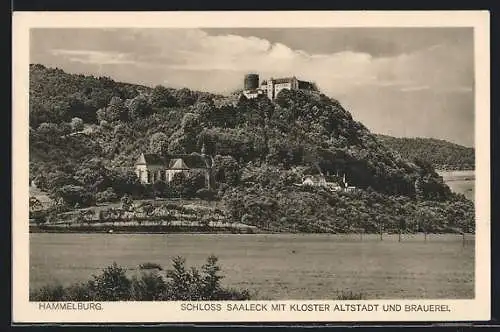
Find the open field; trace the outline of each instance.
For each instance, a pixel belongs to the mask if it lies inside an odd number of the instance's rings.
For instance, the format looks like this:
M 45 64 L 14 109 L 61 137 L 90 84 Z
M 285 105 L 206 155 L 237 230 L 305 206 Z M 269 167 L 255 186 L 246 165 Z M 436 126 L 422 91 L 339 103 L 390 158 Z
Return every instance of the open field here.
M 475 170 L 467 170 L 465 171 L 438 171 L 439 175 L 441 175 L 446 184 L 449 186 L 452 191 L 459 193 L 464 194 L 466 198 L 474 201 L 474 197 L 475 191 L 474 189 L 475 185 Z
M 474 298 L 474 235 L 468 235 L 464 244 L 460 235 L 429 235 L 427 243 L 423 239 L 423 235 L 405 235 L 402 242 L 398 242 L 397 236 L 384 235 L 384 241 L 379 241 L 377 235 L 363 235 L 362 242 L 359 235 L 293 234 L 239 235 L 207 234 L 49 234 L 30 234 L 30 287 L 35 288 L 58 281 L 64 284 L 87 280 L 114 261 L 132 271 L 143 262 L 155 262 L 169 269 L 171 259 L 178 255 L 186 257 L 188 266 L 203 264 L 209 254 L 214 254 L 219 257 L 225 285 L 257 291 L 256 299 L 334 299 L 338 291 L 347 290 L 364 293 L 367 299 L 428 298 Z

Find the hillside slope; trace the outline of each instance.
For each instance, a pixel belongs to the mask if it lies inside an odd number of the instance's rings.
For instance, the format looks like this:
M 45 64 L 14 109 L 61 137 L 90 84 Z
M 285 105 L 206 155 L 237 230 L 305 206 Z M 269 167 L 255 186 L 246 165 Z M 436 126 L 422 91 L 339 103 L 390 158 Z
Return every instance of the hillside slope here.
M 424 159 L 430 162 L 435 169 L 450 170 L 473 170 L 475 167 L 475 153 L 474 148 L 466 147 L 443 140 L 431 138 L 400 138 L 383 135 L 376 135 L 378 140 L 382 142 L 387 147 L 397 152 L 403 158 L 409 160 Z
M 107 79 L 74 75 L 32 64 L 30 71 L 30 175 L 41 188 L 73 205 L 77 198 L 79 205 L 115 199 L 125 194 L 137 197 L 151 196 L 194 195 L 205 182 L 194 179 L 167 184 L 141 185 L 130 169 L 140 152 L 198 154 L 203 144 L 215 160 L 216 197 L 227 203 L 230 218 L 245 219 L 247 223 L 254 223 L 266 216 L 251 217 L 242 209 L 266 211 L 273 206 L 285 216 L 293 199 L 305 199 L 312 196 L 318 202 L 325 200 L 332 209 L 304 209 L 297 212 L 299 223 L 315 223 L 309 230 L 338 230 L 339 218 L 338 197 L 319 188 L 308 189 L 296 187 L 304 175 L 322 173 L 333 181 L 344 174 L 350 184 L 369 193 L 352 196 L 341 194 L 341 201 L 347 200 L 347 204 L 370 200 L 374 202 L 353 208 L 358 213 L 367 208 L 378 221 L 377 213 L 387 214 L 387 222 L 397 223 L 397 207 L 406 208 L 411 215 L 419 212 L 411 201 L 445 202 L 457 199 L 428 162 L 417 159 L 410 163 L 383 144 L 334 99 L 321 94 L 283 90 L 273 102 L 264 97 L 251 100 L 245 98 L 225 97 L 184 89 L 176 90 L 159 86 L 152 88 L 120 83 Z M 267 195 L 276 192 L 291 192 L 280 201 Z M 328 221 L 328 228 L 317 226 L 319 213 Z M 278 213 L 269 218 L 276 225 L 284 222 Z M 248 197 L 257 194 L 258 202 Z M 396 202 L 388 196 L 401 198 Z

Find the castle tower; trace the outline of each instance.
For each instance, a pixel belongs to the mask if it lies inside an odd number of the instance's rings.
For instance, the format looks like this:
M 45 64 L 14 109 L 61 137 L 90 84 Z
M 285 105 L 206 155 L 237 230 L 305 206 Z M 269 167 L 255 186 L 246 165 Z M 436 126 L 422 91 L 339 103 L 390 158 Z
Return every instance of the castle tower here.
M 254 73 L 250 73 L 250 74 L 245 75 L 244 80 L 244 90 L 255 90 L 259 88 L 259 75 Z

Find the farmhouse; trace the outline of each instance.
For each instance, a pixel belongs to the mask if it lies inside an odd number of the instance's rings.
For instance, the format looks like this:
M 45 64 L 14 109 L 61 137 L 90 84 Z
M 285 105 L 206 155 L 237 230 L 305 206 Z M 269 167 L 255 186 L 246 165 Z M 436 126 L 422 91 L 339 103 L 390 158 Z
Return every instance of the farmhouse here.
M 336 182 L 332 182 L 326 181 L 326 178 L 322 175 L 307 175 L 302 178 L 302 183 L 298 184 L 298 186 L 319 186 L 327 188 L 332 191 L 345 191 L 350 192 L 355 191 L 356 188 L 353 186 L 349 186 L 344 175 L 340 183 Z
M 316 92 L 319 90 L 313 82 L 298 80 L 295 76 L 282 78 L 272 78 L 265 80 L 259 85 L 259 74 L 247 74 L 244 78 L 244 86 L 243 95 L 250 99 L 255 98 L 261 95 L 265 95 L 272 100 L 276 98 L 280 91 L 284 89 L 293 90 L 300 90 Z
M 327 183 L 325 178 L 323 176 L 317 175 L 308 175 L 303 177 L 302 185 L 319 186 L 326 186 Z
M 179 173 L 183 173 L 187 175 L 198 172 L 200 172 L 205 175 L 206 183 L 207 188 L 211 188 L 212 179 L 211 175 L 211 171 L 213 164 L 213 160 L 209 155 L 193 153 L 188 155 L 164 155 L 141 153 L 135 164 L 135 171 L 141 183 L 150 184 L 158 181 L 171 182 L 175 174 Z

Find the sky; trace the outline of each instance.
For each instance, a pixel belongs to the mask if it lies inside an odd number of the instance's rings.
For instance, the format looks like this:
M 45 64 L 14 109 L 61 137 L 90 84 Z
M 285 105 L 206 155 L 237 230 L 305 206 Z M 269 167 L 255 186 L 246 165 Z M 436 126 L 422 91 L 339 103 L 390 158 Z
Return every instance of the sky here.
M 258 73 L 262 80 L 270 77 L 295 76 L 300 79 L 314 81 L 323 93 L 340 101 L 356 120 L 366 125 L 372 132 L 400 137 L 434 137 L 467 146 L 474 146 L 474 53 L 472 28 L 275 28 L 195 29 L 148 28 L 136 29 L 44 28 L 31 30 L 30 43 L 30 62 L 63 69 L 68 72 L 110 77 L 115 80 L 152 86 L 161 85 L 176 88 L 186 87 L 191 89 L 226 94 L 243 87 L 243 75 L 250 72 Z

